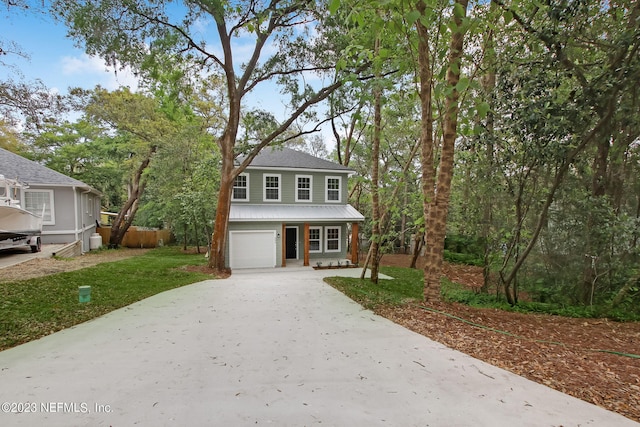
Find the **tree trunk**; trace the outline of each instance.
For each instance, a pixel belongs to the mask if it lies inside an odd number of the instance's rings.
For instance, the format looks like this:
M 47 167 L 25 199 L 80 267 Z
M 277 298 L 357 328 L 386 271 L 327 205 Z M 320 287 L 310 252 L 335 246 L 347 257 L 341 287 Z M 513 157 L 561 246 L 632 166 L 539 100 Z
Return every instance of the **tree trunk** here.
M 419 90 L 421 109 L 421 134 L 420 138 L 421 152 L 421 164 L 423 203 L 423 214 L 426 222 L 429 217 L 435 194 L 434 142 L 433 137 L 432 94 L 432 82 L 433 76 L 431 68 L 431 63 L 429 43 L 429 30 L 419 19 L 416 23 L 418 38 Z M 431 299 L 430 289 L 427 285 L 427 269 L 425 265 L 425 285 L 424 296 L 426 301 Z M 424 16 L 426 11 L 426 4 L 421 0 L 417 4 L 418 11 Z M 424 236 L 427 243 L 430 238 L 428 229 L 425 222 L 425 232 Z
M 199 234 L 198 227 L 198 223 L 197 216 L 195 213 L 193 217 L 194 223 L 194 234 L 197 251 L 198 255 L 200 253 Z
M 407 252 L 406 237 L 407 239 L 407 214 L 406 214 L 408 202 L 408 180 L 405 175 L 405 179 L 403 187 L 403 207 L 401 215 L 401 220 L 400 243 L 400 254 L 406 254 Z
M 185 221 L 183 233 L 184 234 L 183 241 L 183 250 L 185 251 L 187 250 L 188 238 L 188 225 Z
M 485 177 L 491 177 L 494 171 L 494 142 L 493 137 L 495 121 L 493 110 L 495 105 L 494 101 L 495 97 L 494 93 L 496 85 L 495 58 L 495 43 L 493 26 L 491 26 L 486 35 L 484 50 L 485 66 L 487 70 L 486 74 L 482 77 L 481 82 L 483 93 L 490 107 L 487 113 L 485 125 L 486 131 L 489 136 L 486 141 L 485 146 Z M 483 197 L 481 236 L 483 244 L 483 284 L 480 290 L 483 293 L 488 293 L 491 279 L 490 261 L 491 251 L 490 237 L 493 214 L 493 202 L 492 197 Z M 492 0 L 490 6 L 491 10 L 495 11 L 497 4 Z
M 156 151 L 158 147 L 153 146 L 150 150 L 146 158 L 142 161 L 132 179 L 128 199 L 118 213 L 113 222 L 108 248 L 116 248 L 120 246 L 126 232 L 131 225 L 135 217 L 139 204 L 139 200 L 144 192 L 146 184 L 146 180 L 143 176 L 144 172 L 148 167 L 151 161 L 152 156 Z
M 464 33 L 462 21 L 466 15 L 468 0 L 458 0 L 454 3 L 461 5 L 461 9 L 454 8 L 453 19 L 457 31 L 453 32 L 449 49 L 447 77 L 447 87 L 453 89 L 446 98 L 445 103 L 444 132 L 437 179 L 437 190 L 434 198 L 434 190 L 425 188 L 425 184 L 430 186 L 431 178 L 427 179 L 423 186 L 425 192 L 426 216 L 425 220 L 426 224 L 427 248 L 425 256 L 424 296 L 426 301 L 440 301 L 440 283 L 443 260 L 444 244 L 453 170 L 454 151 L 457 134 L 457 122 L 459 109 L 458 102 L 459 94 L 456 88 L 460 78 L 461 60 L 463 51 Z M 428 169 L 433 170 L 433 148 L 426 150 L 427 157 L 422 159 L 430 163 L 423 164 L 423 170 Z M 428 55 L 428 50 L 423 53 L 422 41 L 425 37 L 420 37 L 420 58 L 421 78 L 424 61 L 422 57 Z M 435 177 L 435 171 L 430 174 Z M 421 89 L 421 99 L 423 103 L 422 94 Z
M 233 173 L 233 163 L 234 161 L 232 149 L 228 149 L 223 152 L 222 167 L 220 186 L 218 197 L 218 204 L 215 217 L 214 228 L 211 245 L 211 251 L 209 261 L 209 267 L 220 272 L 224 272 L 228 271 L 225 254 L 227 234 L 233 184 L 235 177 Z
M 586 239 L 583 251 L 585 255 L 584 262 L 582 283 L 580 289 L 580 301 L 585 305 L 590 305 L 592 300 L 593 289 L 597 280 L 595 268 L 595 263 L 605 250 L 602 238 L 602 231 L 605 227 L 601 222 L 602 219 L 597 211 L 589 210 L 586 227 Z M 608 162 L 610 142 L 610 132 L 605 131 L 598 139 L 596 153 L 593 162 L 593 173 L 591 189 L 591 195 L 595 201 L 594 205 L 597 209 L 603 201 L 604 197 L 606 193 L 608 176 Z
M 382 83 L 376 79 L 374 83 L 374 126 L 372 154 L 372 177 L 371 188 L 372 200 L 372 225 L 371 248 L 371 260 L 372 264 L 370 281 L 378 284 L 379 272 L 379 249 L 381 238 L 380 219 L 381 221 L 379 197 L 379 154 L 381 134 L 381 95 L 382 89 L 380 85 Z M 377 56 L 380 46 L 380 39 L 376 37 L 374 51 Z
M 414 238 L 414 249 L 411 262 L 410 267 L 414 269 L 417 268 L 417 260 L 419 256 L 421 251 L 424 238 L 424 234 L 421 232 L 416 234 Z
M 633 287 L 637 286 L 637 285 L 640 280 L 640 275 L 638 273 L 629 279 L 628 279 L 624 286 L 618 291 L 616 295 L 613 299 L 611 303 L 611 307 L 614 308 L 618 307 L 629 293 Z

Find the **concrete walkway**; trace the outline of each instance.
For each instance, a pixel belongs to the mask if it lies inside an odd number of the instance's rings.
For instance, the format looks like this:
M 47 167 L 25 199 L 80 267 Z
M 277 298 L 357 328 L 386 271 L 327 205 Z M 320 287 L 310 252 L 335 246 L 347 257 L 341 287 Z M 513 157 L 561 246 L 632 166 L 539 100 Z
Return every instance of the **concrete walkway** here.
M 309 268 L 236 273 L 227 280 L 207 281 L 166 292 L 75 327 L 0 353 L 0 403 L 0 426 L 245 426 L 262 425 L 285 426 L 618 426 L 638 426 L 628 419 L 527 380 L 450 349 L 372 314 L 322 282 L 322 276 L 336 271 L 314 271 Z

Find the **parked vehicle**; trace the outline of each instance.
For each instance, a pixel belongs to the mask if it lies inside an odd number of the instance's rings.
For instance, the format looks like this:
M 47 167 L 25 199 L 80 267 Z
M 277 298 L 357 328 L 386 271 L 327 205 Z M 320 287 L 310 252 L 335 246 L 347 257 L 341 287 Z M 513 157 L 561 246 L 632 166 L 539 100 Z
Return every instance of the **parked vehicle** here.
M 29 246 L 32 252 L 39 252 L 41 248 L 42 216 L 37 215 L 22 208 L 20 204 L 21 189 L 26 187 L 16 180 L 6 178 L 0 174 L 0 250 L 24 246 Z

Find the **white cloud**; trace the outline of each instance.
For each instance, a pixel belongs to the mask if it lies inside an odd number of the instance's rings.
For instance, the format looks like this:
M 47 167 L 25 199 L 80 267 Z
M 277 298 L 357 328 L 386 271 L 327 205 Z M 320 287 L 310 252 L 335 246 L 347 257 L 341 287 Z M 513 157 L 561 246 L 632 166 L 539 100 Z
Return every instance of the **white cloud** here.
M 62 73 L 64 78 L 68 79 L 69 86 L 80 86 L 89 89 L 99 85 L 109 90 L 113 90 L 126 85 L 135 91 L 138 87 L 138 79 L 129 67 L 119 68 L 114 72 L 114 68 L 105 64 L 104 60 L 96 56 L 90 56 L 86 54 L 82 54 L 79 56 L 64 56 L 61 61 Z

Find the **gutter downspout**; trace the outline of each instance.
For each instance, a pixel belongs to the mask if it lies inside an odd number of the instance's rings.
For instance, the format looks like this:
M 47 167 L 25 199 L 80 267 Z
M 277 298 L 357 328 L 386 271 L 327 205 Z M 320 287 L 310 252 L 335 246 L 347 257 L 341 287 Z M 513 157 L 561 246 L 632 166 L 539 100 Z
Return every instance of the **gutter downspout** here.
M 74 233 L 75 237 L 75 240 L 79 240 L 78 225 L 79 221 L 78 220 L 78 207 L 77 192 L 77 188 L 76 186 L 72 186 L 73 193 L 74 209 L 74 224 L 75 229 Z
M 81 222 L 81 230 L 82 252 L 86 252 L 84 246 L 84 239 L 86 231 L 85 226 L 85 212 L 83 200 L 84 199 L 84 195 L 87 194 L 91 193 L 91 189 L 87 190 L 86 190 L 80 194 L 80 209 L 80 213 L 82 221 Z

